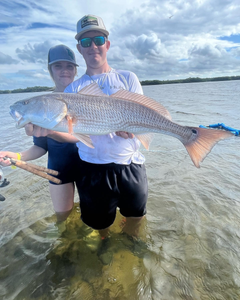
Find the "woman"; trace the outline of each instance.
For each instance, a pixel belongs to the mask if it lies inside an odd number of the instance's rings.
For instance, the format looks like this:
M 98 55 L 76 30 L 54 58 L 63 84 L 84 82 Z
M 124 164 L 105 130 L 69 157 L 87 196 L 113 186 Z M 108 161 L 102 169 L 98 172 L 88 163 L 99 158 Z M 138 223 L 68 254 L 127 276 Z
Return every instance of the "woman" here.
M 74 201 L 74 193 L 75 187 L 74 183 L 78 173 L 80 160 L 78 153 L 78 149 L 75 143 L 60 143 L 48 137 L 33 137 L 34 145 L 30 148 L 20 153 L 16 153 L 8 151 L 4 151 L 0 152 L 0 165 L 5 166 L 11 165 L 9 161 L 3 160 L 3 157 L 7 157 L 16 159 L 20 159 L 24 161 L 34 160 L 44 155 L 48 152 L 48 168 L 59 171 L 60 175 L 58 177 L 63 182 L 59 185 L 57 185 L 52 182 L 49 182 L 50 192 L 54 209 L 56 213 L 58 221 L 63 221 L 68 217 L 73 207 Z M 48 55 L 48 70 L 55 84 L 55 88 L 54 92 L 63 92 L 66 87 L 73 81 L 77 73 L 77 66 L 74 53 L 71 49 L 64 45 L 58 45 L 50 49 Z

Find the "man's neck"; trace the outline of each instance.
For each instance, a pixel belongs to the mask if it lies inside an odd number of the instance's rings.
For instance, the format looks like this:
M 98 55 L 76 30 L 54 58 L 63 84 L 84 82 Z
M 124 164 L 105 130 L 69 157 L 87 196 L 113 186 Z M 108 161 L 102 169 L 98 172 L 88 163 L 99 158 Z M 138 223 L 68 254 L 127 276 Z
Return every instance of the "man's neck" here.
M 108 73 L 110 70 L 111 69 L 109 65 L 108 64 L 107 62 L 106 64 L 105 64 L 102 66 L 97 68 L 93 68 L 89 66 L 87 66 L 86 74 L 90 76 L 96 75 L 104 73 Z

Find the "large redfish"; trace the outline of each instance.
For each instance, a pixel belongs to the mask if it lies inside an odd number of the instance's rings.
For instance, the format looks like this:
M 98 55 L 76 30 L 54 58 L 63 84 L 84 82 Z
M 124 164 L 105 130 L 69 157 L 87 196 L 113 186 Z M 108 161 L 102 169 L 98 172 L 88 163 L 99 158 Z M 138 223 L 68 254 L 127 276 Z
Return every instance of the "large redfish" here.
M 124 131 L 133 133 L 148 150 L 152 137 L 152 133 L 160 133 L 169 135 L 175 137 L 181 141 L 186 148 L 195 166 L 199 168 L 199 163 L 203 160 L 217 142 L 233 135 L 229 132 L 195 127 L 182 126 L 171 121 L 171 117 L 168 111 L 160 104 L 152 99 L 142 95 L 130 92 L 125 90 L 121 90 L 110 96 L 103 93 L 95 82 L 85 87 L 78 94 L 64 93 L 51 93 L 19 101 L 14 104 L 10 107 L 12 116 L 17 122 L 17 128 L 21 128 L 26 124 L 30 122 L 41 127 L 62 132 L 68 132 L 74 135 L 81 141 L 90 147 L 94 147 L 89 135 L 103 135 L 118 131 Z

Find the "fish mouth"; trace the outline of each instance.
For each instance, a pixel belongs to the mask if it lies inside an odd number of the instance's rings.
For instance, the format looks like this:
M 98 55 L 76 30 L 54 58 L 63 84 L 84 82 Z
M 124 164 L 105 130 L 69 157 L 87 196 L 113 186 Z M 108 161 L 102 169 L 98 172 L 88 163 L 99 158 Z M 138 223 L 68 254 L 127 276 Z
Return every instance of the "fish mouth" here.
M 11 110 L 10 113 L 10 114 L 12 117 L 16 122 L 16 127 L 19 128 L 21 127 L 21 121 L 23 121 L 23 117 L 20 113 L 15 110 Z

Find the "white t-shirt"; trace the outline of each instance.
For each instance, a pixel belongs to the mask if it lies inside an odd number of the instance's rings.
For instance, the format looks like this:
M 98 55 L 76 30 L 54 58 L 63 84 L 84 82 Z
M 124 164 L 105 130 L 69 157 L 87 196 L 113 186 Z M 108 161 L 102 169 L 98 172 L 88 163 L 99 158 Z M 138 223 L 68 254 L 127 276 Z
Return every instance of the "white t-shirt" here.
M 126 139 L 119 137 L 114 133 L 111 133 L 107 135 L 92 135 L 90 136 L 93 142 L 94 148 L 90 148 L 81 142 L 77 143 L 80 158 L 87 162 L 98 164 L 102 164 L 113 163 L 126 165 L 132 163 L 143 164 L 145 160 L 144 156 L 139 152 L 140 142 L 137 138 L 130 139 Z M 80 78 L 69 85 L 64 92 L 69 93 L 76 93 L 86 86 L 90 84 L 94 81 L 98 83 L 99 86 L 105 94 L 110 95 L 116 92 L 120 89 L 128 90 L 139 94 L 143 94 L 142 88 L 138 79 L 134 73 L 127 71 L 111 69 L 110 73 L 106 73 L 90 76 L 85 74 Z

